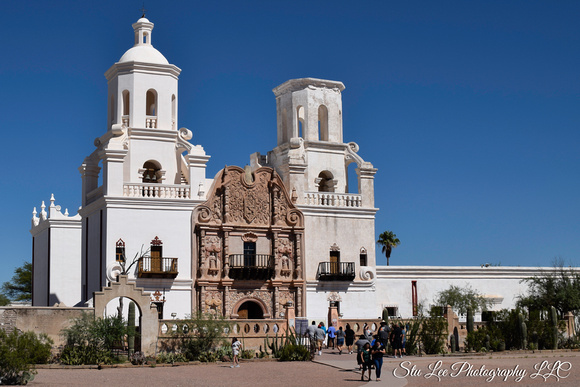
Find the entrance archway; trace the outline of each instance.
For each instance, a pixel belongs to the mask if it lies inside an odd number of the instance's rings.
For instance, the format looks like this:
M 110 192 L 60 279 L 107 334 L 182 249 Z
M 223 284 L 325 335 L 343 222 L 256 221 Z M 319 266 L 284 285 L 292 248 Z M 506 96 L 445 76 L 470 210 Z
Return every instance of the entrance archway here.
M 267 307 L 262 300 L 255 298 L 244 298 L 236 303 L 232 309 L 232 313 L 231 318 L 236 319 L 266 319 L 270 318 L 270 314 Z
M 238 315 L 240 319 L 263 319 L 263 312 L 261 306 L 256 303 L 252 301 L 245 301 L 238 309 Z
M 111 300 L 123 297 L 130 299 L 136 303 L 136 313 L 138 309 L 141 316 L 140 326 L 141 328 L 141 347 L 146 356 L 154 355 L 158 332 L 158 319 L 156 307 L 151 305 L 150 294 L 143 291 L 143 289 L 138 287 L 133 283 L 128 283 L 128 277 L 120 274 L 118 282 L 112 282 L 110 287 L 105 287 L 99 292 L 94 292 L 93 299 L 96 317 L 104 316 L 105 310 L 107 305 Z

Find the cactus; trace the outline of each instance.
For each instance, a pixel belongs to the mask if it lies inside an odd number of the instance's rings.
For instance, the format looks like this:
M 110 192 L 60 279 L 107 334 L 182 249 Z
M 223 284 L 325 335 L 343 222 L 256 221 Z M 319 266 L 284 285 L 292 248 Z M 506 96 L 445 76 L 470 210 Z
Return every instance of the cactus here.
M 382 312 L 382 320 L 388 323 L 389 313 L 388 314 L 388 309 L 385 307 Z
M 278 340 L 278 335 L 277 331 L 275 337 L 271 345 L 269 342 L 268 335 L 266 338 L 266 345 L 271 351 L 272 355 L 274 358 L 278 358 L 281 349 Z
M 539 336 L 537 332 L 537 331 L 534 330 L 532 333 L 532 340 L 535 349 L 539 349 Z
M 454 335 L 451 335 L 450 340 L 451 353 L 455 353 L 456 346 L 455 337 Z
M 520 345 L 520 349 L 525 349 L 524 342 L 525 338 L 523 330 L 525 328 L 523 328 L 525 324 L 524 317 L 522 313 L 518 313 L 518 330 Z
M 525 322 L 522 322 L 521 327 L 520 325 L 520 330 L 522 338 L 522 349 L 526 350 L 528 346 L 527 335 L 527 326 Z
M 556 309 L 553 305 L 551 308 L 550 319 L 550 321 L 552 329 L 552 349 L 557 349 L 558 347 L 558 318 L 557 314 Z
M 473 332 L 474 328 L 474 321 L 473 310 L 470 308 L 468 308 L 467 313 L 467 329 L 468 333 L 469 333 Z
M 487 352 L 489 352 L 491 348 L 491 346 L 490 335 L 486 335 L 485 338 L 485 342 L 484 344 Z
M 135 306 L 134 302 L 130 302 L 129 307 L 127 327 L 128 343 L 128 349 L 129 355 L 133 355 L 135 348 Z

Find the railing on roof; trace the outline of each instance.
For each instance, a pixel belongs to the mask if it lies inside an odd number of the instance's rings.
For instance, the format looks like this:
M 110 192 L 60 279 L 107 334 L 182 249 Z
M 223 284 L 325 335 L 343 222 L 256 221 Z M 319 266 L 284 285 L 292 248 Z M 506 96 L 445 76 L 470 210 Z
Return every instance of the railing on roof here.
M 362 195 L 358 194 L 341 193 L 325 192 L 305 192 L 304 194 L 305 204 L 308 205 L 323 206 L 340 207 L 362 207 Z

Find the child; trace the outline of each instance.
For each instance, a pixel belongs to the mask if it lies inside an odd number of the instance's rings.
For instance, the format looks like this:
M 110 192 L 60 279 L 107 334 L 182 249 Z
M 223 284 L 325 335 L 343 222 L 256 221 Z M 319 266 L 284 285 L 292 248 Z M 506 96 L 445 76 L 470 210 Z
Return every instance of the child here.
M 239 342 L 235 336 L 232 340 L 232 344 L 233 364 L 229 368 L 240 367 L 239 363 L 239 359 L 238 357 L 241 350 L 242 345 L 240 341 Z

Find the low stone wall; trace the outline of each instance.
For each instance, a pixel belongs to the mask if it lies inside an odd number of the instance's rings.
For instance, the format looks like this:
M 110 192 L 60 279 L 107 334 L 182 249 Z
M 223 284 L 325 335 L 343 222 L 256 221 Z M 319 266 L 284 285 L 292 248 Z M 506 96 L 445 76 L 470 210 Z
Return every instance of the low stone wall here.
M 271 344 L 277 333 L 279 340 L 285 335 L 288 325 L 286 319 L 238 319 L 234 320 L 226 320 L 229 324 L 230 328 L 225 336 L 229 343 L 234 336 L 243 343 L 244 349 L 252 349 L 258 352 L 260 349 L 264 350 L 264 342 L 267 337 Z M 158 344 L 158 351 L 170 351 L 174 349 L 177 344 L 174 336 L 174 332 L 183 331 L 183 327 L 187 324 L 187 320 L 159 320 L 159 329 L 158 333 L 159 337 Z M 189 330 L 188 326 L 185 330 Z
M 89 313 L 94 314 L 94 308 L 78 307 L 41 307 L 19 306 L 6 306 L 0 308 L 0 329 L 10 332 L 16 329 L 23 331 L 32 331 L 36 333 L 46 333 L 54 342 L 54 346 L 57 347 L 63 344 L 63 340 L 60 334 L 61 330 L 69 326 L 71 319 L 78 318 L 84 313 Z

